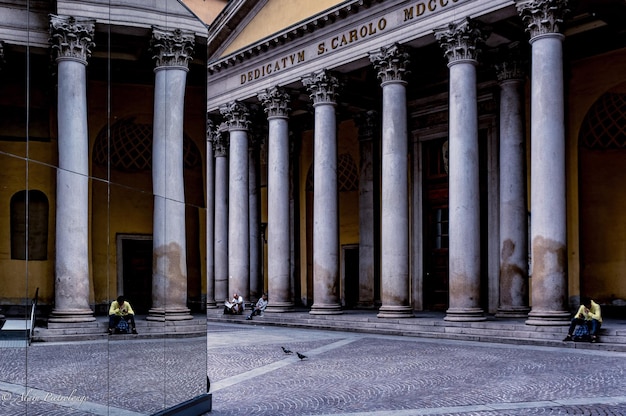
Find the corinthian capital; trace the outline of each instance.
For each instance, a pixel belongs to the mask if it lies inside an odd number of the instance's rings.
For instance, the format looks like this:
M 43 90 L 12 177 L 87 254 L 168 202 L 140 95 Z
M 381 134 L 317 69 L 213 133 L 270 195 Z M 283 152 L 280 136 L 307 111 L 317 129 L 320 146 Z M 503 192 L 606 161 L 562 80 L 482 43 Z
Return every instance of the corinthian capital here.
M 515 42 L 500 48 L 498 59 L 494 66 L 498 80 L 501 82 L 509 80 L 520 80 L 524 78 L 526 73 L 526 68 L 528 63 L 521 45 L 519 42 Z
M 302 80 L 303 83 L 309 91 L 310 97 L 314 104 L 325 103 L 335 104 L 338 94 L 339 87 L 340 85 L 338 79 L 327 70 L 323 69 L 310 75 Z
M 237 130 L 248 130 L 250 123 L 250 112 L 247 106 L 239 102 L 235 101 L 220 107 L 220 111 L 225 120 L 225 124 L 228 131 Z
M 229 141 L 227 133 L 226 135 L 227 128 L 223 122 L 217 130 L 216 130 L 213 142 L 213 149 L 215 158 L 222 157 L 227 157 L 228 153 Z
M 519 14 L 522 20 L 526 25 L 526 30 L 530 33 L 531 39 L 540 35 L 555 33 L 560 33 L 565 14 L 570 11 L 567 8 L 568 0 L 524 0 L 517 2 L 516 6 Z
M 397 44 L 387 47 L 383 47 L 378 51 L 370 53 L 369 57 L 377 72 L 377 75 L 381 83 L 392 81 L 404 81 L 410 72 L 408 68 L 410 63 L 410 56 L 406 48 Z
M 188 61 L 193 60 L 193 54 L 195 41 L 194 34 L 189 31 L 183 31 L 179 29 L 172 30 L 156 27 L 152 28 L 151 50 L 154 54 L 153 58 L 157 67 L 179 67 L 188 68 Z
M 444 51 L 444 55 L 448 60 L 448 66 L 459 61 L 477 61 L 480 50 L 479 46 L 485 41 L 487 34 L 480 26 L 478 22 L 466 18 L 458 22 L 451 23 L 444 27 L 435 30 L 435 36 Z
M 91 49 L 96 45 L 93 41 L 95 30 L 95 20 L 91 19 L 79 19 L 69 16 L 61 16 L 49 14 L 50 21 L 49 30 L 50 36 L 49 41 L 53 50 L 56 54 L 56 60 L 65 59 L 71 59 L 80 61 L 86 65 L 88 59 L 91 55 Z
M 209 118 L 207 118 L 206 129 L 206 134 L 207 142 L 211 142 L 212 143 L 216 140 L 219 135 L 219 131 L 217 126 L 215 125 L 214 121 Z
M 287 117 L 290 110 L 289 106 L 290 100 L 290 96 L 284 89 L 276 87 L 272 87 L 258 94 L 258 98 L 264 106 L 264 110 L 268 117 Z

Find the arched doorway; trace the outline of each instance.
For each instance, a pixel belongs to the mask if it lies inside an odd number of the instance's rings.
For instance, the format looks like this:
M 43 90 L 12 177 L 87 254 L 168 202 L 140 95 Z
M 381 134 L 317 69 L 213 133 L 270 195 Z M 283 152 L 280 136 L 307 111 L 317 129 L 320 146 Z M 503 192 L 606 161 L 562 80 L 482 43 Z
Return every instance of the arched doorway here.
M 580 217 L 580 274 L 581 294 L 587 295 L 604 304 L 608 304 L 617 299 L 626 299 L 626 281 L 623 277 L 623 271 L 626 267 L 626 196 L 626 168 L 626 89 L 626 83 L 604 94 L 591 106 L 582 123 L 579 135 L 579 195 Z

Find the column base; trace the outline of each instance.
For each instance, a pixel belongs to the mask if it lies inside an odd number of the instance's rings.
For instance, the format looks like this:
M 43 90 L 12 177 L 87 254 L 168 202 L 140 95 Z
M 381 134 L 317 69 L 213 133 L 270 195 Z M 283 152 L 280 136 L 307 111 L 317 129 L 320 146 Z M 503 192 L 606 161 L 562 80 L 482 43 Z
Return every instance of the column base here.
M 343 314 L 340 304 L 313 304 L 308 314 L 315 315 L 332 315 Z
M 445 321 L 463 322 L 471 322 L 486 321 L 482 308 L 449 308 L 446 312 L 446 316 L 444 318 Z
M 379 309 L 377 316 L 379 318 L 411 318 L 415 317 L 412 308 L 409 306 L 396 306 L 383 305 Z
M 158 321 L 162 322 L 167 321 L 176 321 L 189 320 L 193 319 L 188 308 L 153 308 L 148 311 L 148 316 L 146 316 L 146 321 Z
M 96 320 L 92 310 L 90 309 L 53 309 L 49 318 L 48 317 L 48 322 L 57 323 L 71 323 L 92 322 Z
M 218 308 L 217 302 L 214 300 L 210 301 L 207 301 L 206 304 L 206 308 L 209 309 L 213 309 Z
M 294 309 L 294 303 L 292 302 L 274 302 L 268 304 L 265 310 L 266 313 L 279 313 L 292 312 Z
M 567 311 L 532 311 L 528 314 L 528 318 L 525 322 L 526 325 L 545 326 L 565 326 L 569 325 L 571 320 L 571 314 Z
M 499 308 L 495 316 L 497 318 L 527 318 L 529 313 L 530 309 L 529 307 L 503 307 Z

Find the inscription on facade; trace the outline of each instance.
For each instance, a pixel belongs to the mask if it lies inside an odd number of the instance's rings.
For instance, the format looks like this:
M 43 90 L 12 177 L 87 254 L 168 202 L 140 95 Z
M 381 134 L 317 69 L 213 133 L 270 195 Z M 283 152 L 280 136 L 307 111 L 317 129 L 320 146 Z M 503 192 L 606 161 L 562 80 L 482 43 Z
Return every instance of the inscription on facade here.
M 403 10 L 404 14 L 404 22 L 411 20 L 416 17 L 420 17 L 426 13 L 435 12 L 438 8 L 443 9 L 451 4 L 456 3 L 460 0 L 429 0 L 427 1 L 421 1 L 410 7 Z
M 248 82 L 254 81 L 279 71 L 298 64 L 305 61 L 305 51 L 303 50 L 283 57 L 272 62 L 268 63 L 242 74 L 240 80 L 242 85 Z
M 387 26 L 387 21 L 384 17 L 379 19 L 376 23 L 370 22 L 358 28 L 353 29 L 334 37 L 328 42 L 325 41 L 318 44 L 317 55 L 321 55 L 329 51 L 335 50 L 349 45 L 370 36 L 372 36 L 380 32 L 384 31 Z
M 315 45 L 309 45 L 298 51 L 258 66 L 239 75 L 239 83 L 242 85 L 256 81 L 275 73 L 301 64 L 318 56 L 324 55 L 350 46 L 363 41 L 368 38 L 373 37 L 405 25 L 414 24 L 416 19 L 420 19 L 434 13 L 439 12 L 465 0 L 422 0 L 405 7 L 390 11 L 386 15 L 354 27 L 321 41 Z

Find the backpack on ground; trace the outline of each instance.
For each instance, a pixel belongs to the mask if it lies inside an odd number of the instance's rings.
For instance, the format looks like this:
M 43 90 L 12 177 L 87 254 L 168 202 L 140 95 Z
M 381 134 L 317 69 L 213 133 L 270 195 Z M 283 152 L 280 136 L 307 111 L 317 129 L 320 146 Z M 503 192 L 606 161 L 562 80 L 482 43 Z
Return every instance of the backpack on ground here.
M 577 326 L 573 335 L 573 340 L 577 342 L 587 342 L 591 340 L 589 329 L 586 323 L 578 325 Z
M 122 317 L 119 321 L 116 327 L 116 332 L 121 334 L 125 334 L 129 333 L 129 326 L 127 320 Z

